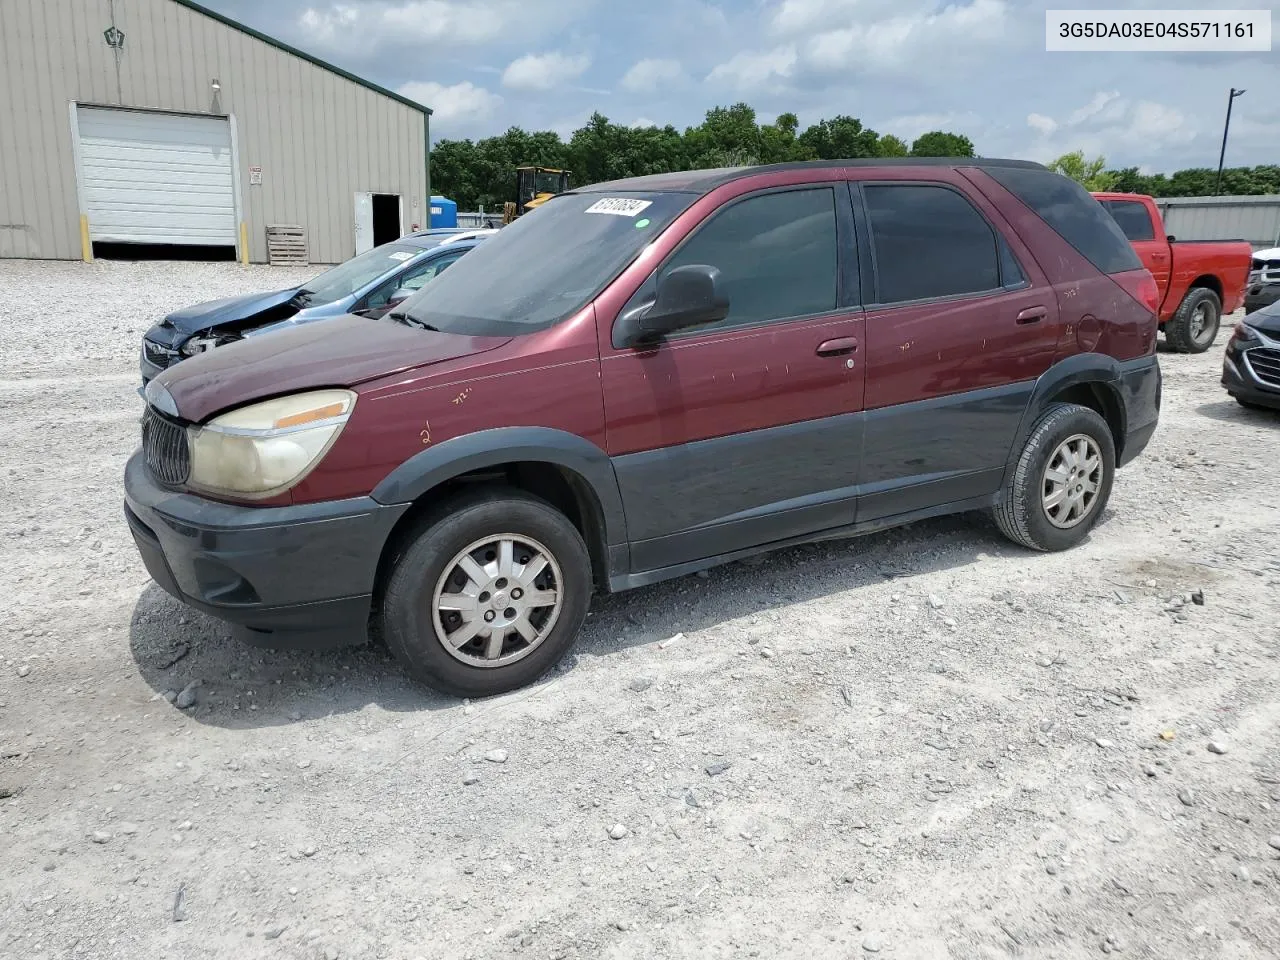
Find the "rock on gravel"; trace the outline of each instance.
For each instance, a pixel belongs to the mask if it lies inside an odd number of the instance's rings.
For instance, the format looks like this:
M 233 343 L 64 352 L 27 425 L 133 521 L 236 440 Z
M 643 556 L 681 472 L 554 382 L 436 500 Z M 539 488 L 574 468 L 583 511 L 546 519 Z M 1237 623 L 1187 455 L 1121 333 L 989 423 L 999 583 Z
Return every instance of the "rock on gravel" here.
M 484 758 L 491 763 L 500 764 L 504 764 L 508 758 L 508 751 L 501 748 L 498 748 L 487 751 Z
M 202 685 L 202 681 L 198 680 L 193 680 L 184 687 L 177 695 L 174 704 L 177 708 L 185 710 L 190 708 L 196 705 L 198 696 L 197 691 Z
M 1225 755 L 1228 751 L 1228 747 L 1224 742 L 1218 741 L 1210 741 L 1207 746 L 1208 752 L 1219 755 Z
M 614 825 L 608 832 L 609 837 L 614 840 L 618 840 L 622 839 L 628 835 L 629 831 L 627 827 L 619 823 Z

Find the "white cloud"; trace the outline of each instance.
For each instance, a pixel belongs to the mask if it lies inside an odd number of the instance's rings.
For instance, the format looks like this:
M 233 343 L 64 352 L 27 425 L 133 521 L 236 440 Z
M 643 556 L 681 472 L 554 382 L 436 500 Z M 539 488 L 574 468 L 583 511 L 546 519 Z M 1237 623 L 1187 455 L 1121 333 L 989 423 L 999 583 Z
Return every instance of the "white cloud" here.
M 620 86 L 627 91 L 641 93 L 653 92 L 662 86 L 677 82 L 683 77 L 683 70 L 679 61 L 668 59 L 658 59 L 650 58 L 637 61 L 621 79 Z
M 767 18 L 767 25 L 772 33 L 783 36 L 798 36 L 832 28 L 845 28 L 857 22 L 873 21 L 892 15 L 903 15 L 912 5 L 919 9 L 912 13 L 924 14 L 935 8 L 931 0 L 782 0 L 772 8 Z
M 1176 108 L 1148 100 L 1131 101 L 1114 92 L 1099 92 L 1087 103 L 1071 111 L 1066 121 L 1061 123 L 1046 115 L 1032 112 L 1026 122 L 1039 136 L 1026 152 L 1031 158 L 1045 161 L 1079 149 L 1089 156 L 1104 155 L 1110 163 L 1120 163 L 1124 157 L 1149 151 L 1176 158 L 1200 133 L 1189 118 Z M 1192 164 L 1174 158 L 1163 166 L 1172 170 Z
M 358 21 L 359 13 L 355 7 L 335 5 L 326 10 L 307 9 L 300 15 L 299 22 L 308 37 L 314 41 L 328 45 Z
M 633 129 L 637 129 L 650 128 L 658 126 L 654 121 L 642 117 L 635 120 L 629 125 Z
M 484 120 L 491 116 L 503 102 L 502 97 L 468 81 L 448 86 L 432 81 L 414 81 L 401 86 L 397 93 L 433 109 L 432 124 L 449 124 L 456 121 L 467 123 Z
M 368 0 L 364 2 L 333 2 L 309 6 L 299 16 L 298 23 L 303 40 L 322 47 L 335 47 L 349 50 L 353 46 L 376 46 L 382 43 L 411 43 L 434 42 L 469 46 L 504 41 L 517 29 L 527 41 L 530 23 L 539 36 L 568 23 L 584 12 L 593 0 Z
M 1053 118 L 1034 112 L 1028 115 L 1026 121 L 1028 126 L 1042 134 L 1047 136 L 1053 134 L 1058 127 L 1058 123 Z
M 979 45 L 998 44 L 1005 39 L 1006 22 L 1009 12 L 1006 0 L 973 0 L 971 4 L 947 6 L 936 12 L 893 16 L 886 19 L 859 21 L 845 28 L 828 30 L 811 37 L 802 47 L 806 62 L 815 69 L 834 72 L 910 69 L 914 72 L 923 64 L 929 64 L 971 53 Z
M 786 79 L 793 75 L 797 62 L 797 52 L 794 45 L 787 45 L 764 51 L 744 51 L 715 67 L 706 78 L 708 82 L 725 86 L 741 91 L 756 89 L 775 79 Z
M 1102 115 L 1110 108 L 1109 115 L 1114 117 L 1117 111 L 1123 111 L 1126 103 L 1121 100 L 1119 92 L 1114 91 L 1096 93 L 1089 103 L 1073 111 L 1066 122 L 1068 125 L 1075 126 Z
M 571 56 L 557 52 L 546 54 L 528 54 L 511 62 L 502 74 L 503 85 L 515 89 L 535 91 L 548 91 L 579 77 L 590 67 L 591 59 L 587 56 Z

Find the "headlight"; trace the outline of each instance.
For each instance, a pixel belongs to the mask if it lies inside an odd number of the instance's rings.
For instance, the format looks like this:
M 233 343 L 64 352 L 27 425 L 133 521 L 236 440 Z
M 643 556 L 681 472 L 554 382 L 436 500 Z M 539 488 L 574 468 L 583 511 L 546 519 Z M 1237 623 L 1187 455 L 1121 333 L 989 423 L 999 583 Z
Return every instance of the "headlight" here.
M 240 408 L 217 417 L 205 425 L 188 428 L 191 457 L 189 485 L 192 489 L 253 499 L 275 496 L 301 481 L 332 446 L 355 406 L 356 394 L 346 390 L 321 390 L 274 399 Z
M 1232 340 L 1236 342 L 1243 343 L 1253 341 L 1260 342 L 1261 338 L 1256 330 L 1243 321 L 1239 321 L 1235 326 L 1233 330 Z
M 212 349 L 217 346 L 219 341 L 213 337 L 197 337 L 193 336 L 184 342 L 180 348 L 182 355 L 186 357 L 194 356 Z

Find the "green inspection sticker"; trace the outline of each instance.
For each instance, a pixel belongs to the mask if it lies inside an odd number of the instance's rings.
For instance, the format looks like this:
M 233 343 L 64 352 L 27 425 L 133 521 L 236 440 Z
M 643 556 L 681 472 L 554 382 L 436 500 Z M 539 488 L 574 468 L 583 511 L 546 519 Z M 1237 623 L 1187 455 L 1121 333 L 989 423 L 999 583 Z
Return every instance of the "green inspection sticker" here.
M 649 225 L 650 219 L 644 218 L 639 220 L 635 224 L 636 229 L 641 229 Z

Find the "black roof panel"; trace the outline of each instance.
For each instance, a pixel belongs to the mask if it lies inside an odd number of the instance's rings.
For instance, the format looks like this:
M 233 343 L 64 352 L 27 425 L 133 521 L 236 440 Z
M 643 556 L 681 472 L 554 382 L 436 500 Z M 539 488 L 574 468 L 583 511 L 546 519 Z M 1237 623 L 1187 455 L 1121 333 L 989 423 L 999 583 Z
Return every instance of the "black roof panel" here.
M 582 193 L 621 192 L 691 192 L 704 194 L 721 185 L 743 177 L 788 170 L 852 167 L 937 166 L 956 167 L 980 167 L 989 166 L 1018 167 L 1047 170 L 1042 164 L 1020 160 L 980 158 L 932 158 L 894 157 L 808 161 L 776 164 L 692 170 L 633 177 L 577 187 L 569 192 Z

